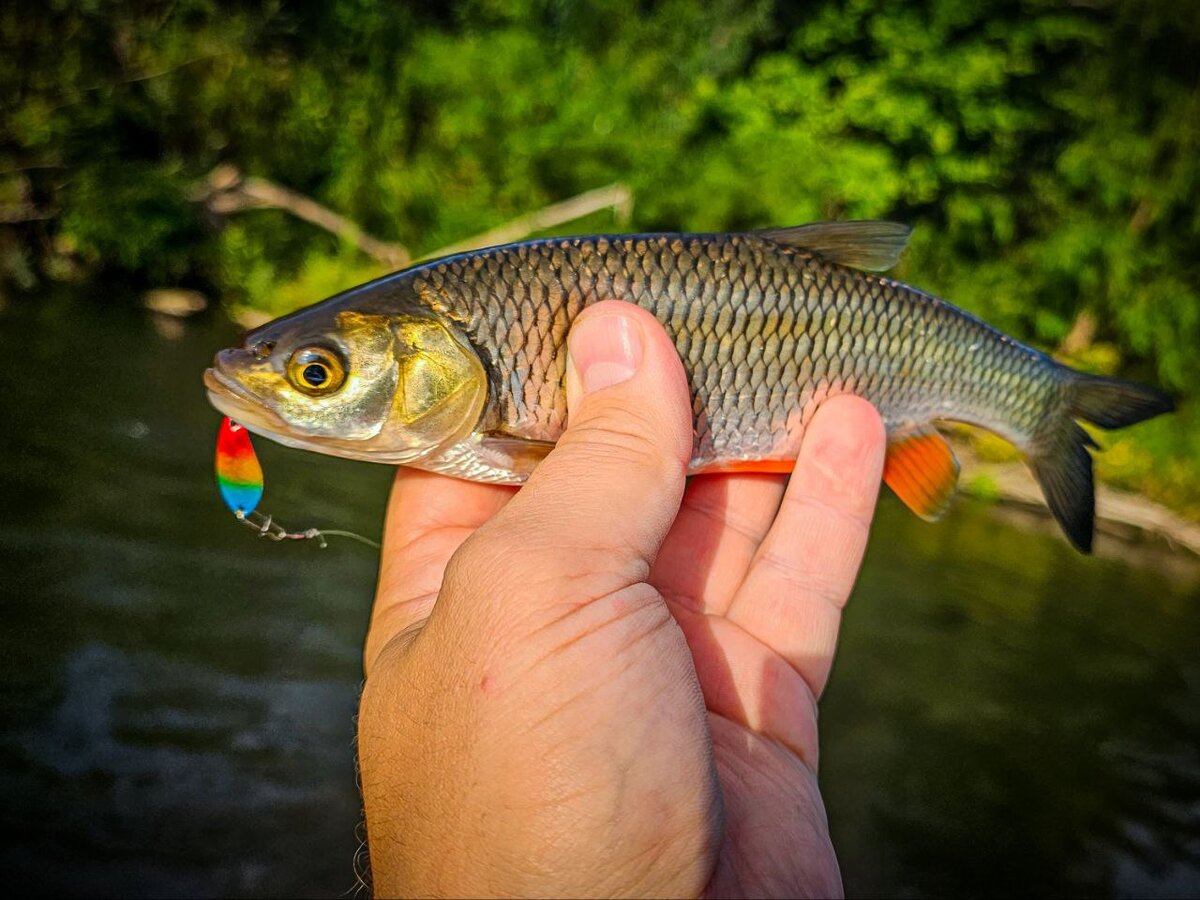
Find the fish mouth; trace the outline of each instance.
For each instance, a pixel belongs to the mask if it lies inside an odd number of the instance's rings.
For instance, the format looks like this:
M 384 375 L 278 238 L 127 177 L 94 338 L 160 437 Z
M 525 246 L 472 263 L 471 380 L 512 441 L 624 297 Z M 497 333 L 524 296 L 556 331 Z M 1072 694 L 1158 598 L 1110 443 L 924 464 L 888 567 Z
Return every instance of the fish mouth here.
M 274 438 L 280 430 L 286 429 L 285 423 L 274 413 L 265 407 L 240 385 L 215 368 L 207 368 L 204 374 L 204 382 L 209 402 L 220 412 L 233 420 L 255 432 Z
M 328 454 L 343 456 L 348 455 L 332 448 L 324 442 L 307 440 L 294 434 L 281 417 L 263 405 L 248 391 L 217 368 L 207 368 L 203 376 L 209 403 L 224 415 L 242 425 L 252 432 L 289 447 Z
M 298 436 L 282 418 L 259 402 L 254 396 L 239 384 L 216 368 L 207 368 L 203 378 L 210 404 L 224 415 L 244 426 L 250 431 L 288 447 L 343 458 L 394 465 L 412 463 L 432 452 L 436 448 L 421 448 L 386 450 L 374 449 L 361 443 L 326 438 L 314 440 Z

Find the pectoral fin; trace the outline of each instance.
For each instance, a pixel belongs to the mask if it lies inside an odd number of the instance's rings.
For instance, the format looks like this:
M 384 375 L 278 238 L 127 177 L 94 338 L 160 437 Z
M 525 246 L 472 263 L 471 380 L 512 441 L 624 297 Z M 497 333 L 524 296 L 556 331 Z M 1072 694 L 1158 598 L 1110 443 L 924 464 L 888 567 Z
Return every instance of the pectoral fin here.
M 955 490 L 959 472 L 959 465 L 947 441 L 936 429 L 927 426 L 907 430 L 894 435 L 889 442 L 883 477 L 885 482 L 906 506 L 926 521 L 936 521 L 946 512 Z
M 481 454 L 490 464 L 526 477 L 549 453 L 555 446 L 553 442 L 531 440 L 513 436 L 502 432 L 494 432 L 483 435 L 480 444 Z

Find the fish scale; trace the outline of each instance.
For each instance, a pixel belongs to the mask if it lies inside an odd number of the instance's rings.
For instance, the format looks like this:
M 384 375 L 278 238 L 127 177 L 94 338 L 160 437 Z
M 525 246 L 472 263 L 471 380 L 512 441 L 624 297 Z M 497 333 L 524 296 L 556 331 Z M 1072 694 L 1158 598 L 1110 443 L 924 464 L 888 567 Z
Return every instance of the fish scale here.
M 652 312 L 669 331 L 690 375 L 696 430 L 692 469 L 701 469 L 715 461 L 794 456 L 814 399 L 824 392 L 854 391 L 874 403 L 891 430 L 933 415 L 975 422 L 1016 440 L 1029 440 L 1058 384 L 1044 358 L 940 300 L 891 280 L 850 270 L 809 254 L 746 235 L 665 236 L 552 239 L 454 257 L 412 272 L 417 295 L 441 296 L 440 309 L 460 321 L 495 373 L 493 404 L 498 426 L 518 437 L 550 442 L 558 438 L 567 414 L 561 378 L 565 367 L 565 330 L 540 328 L 565 305 L 570 319 L 586 305 L 606 298 L 633 302 Z M 563 298 L 553 310 L 548 284 L 560 284 Z M 783 389 L 764 392 L 757 387 L 769 381 Z M 868 338 L 876 338 L 874 352 L 864 352 Z M 782 362 L 778 376 L 768 370 Z
M 931 426 L 941 420 L 965 421 L 992 430 L 1023 450 L 1055 516 L 1077 548 L 1091 549 L 1094 503 L 1090 438 L 1077 419 L 1110 429 L 1134 423 L 1174 408 L 1170 398 L 1152 389 L 1071 370 L 935 296 L 870 271 L 892 266 L 909 232 L 893 222 L 828 223 L 740 234 L 605 235 L 528 241 L 434 260 L 356 288 L 255 330 L 241 348 L 224 351 L 205 378 L 214 404 L 249 427 L 296 446 L 356 458 L 396 462 L 481 481 L 520 483 L 566 427 L 566 340 L 571 324 L 587 305 L 610 299 L 638 304 L 662 323 L 681 358 L 691 389 L 694 439 L 689 471 L 786 471 L 797 456 L 803 431 L 823 398 L 838 393 L 859 394 L 878 408 L 890 436 L 885 480 L 912 509 L 930 519 L 942 514 L 959 472 L 951 449 Z M 313 353 L 341 371 L 319 372 L 317 386 L 300 382 Z

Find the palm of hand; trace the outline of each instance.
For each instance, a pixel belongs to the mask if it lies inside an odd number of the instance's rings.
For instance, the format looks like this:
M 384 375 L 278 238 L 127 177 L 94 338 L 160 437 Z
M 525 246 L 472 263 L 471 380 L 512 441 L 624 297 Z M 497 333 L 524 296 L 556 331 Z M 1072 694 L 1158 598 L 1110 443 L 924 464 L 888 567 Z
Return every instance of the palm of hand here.
M 376 734 L 386 744 L 389 716 L 396 716 L 396 697 L 407 697 L 405 716 L 427 723 L 442 710 L 414 708 L 413 693 L 440 679 L 441 694 L 469 695 L 471 740 L 489 742 L 499 756 L 495 771 L 518 782 L 492 804 L 524 796 L 531 809 L 560 804 L 551 821 L 581 830 L 581 842 L 548 849 L 508 847 L 506 859 L 533 854 L 524 887 L 547 886 L 545 871 L 566 860 L 589 876 L 612 876 L 605 889 L 615 893 L 633 877 L 636 892 L 706 890 L 715 894 L 836 894 L 841 886 L 816 779 L 817 740 L 816 703 L 829 673 L 841 611 L 861 561 L 882 463 L 882 427 L 868 404 L 848 398 L 830 403 L 813 421 L 787 492 L 781 476 L 729 475 L 693 479 L 651 570 L 618 566 L 597 584 L 595 558 L 572 562 L 568 536 L 554 590 L 561 593 L 564 576 L 579 600 L 542 621 L 513 624 L 463 612 L 468 604 L 433 602 L 448 589 L 478 594 L 503 588 L 479 583 L 485 560 L 450 561 L 462 544 L 509 505 L 513 491 L 401 469 L 391 501 L 384 561 L 366 655 L 370 677 L 362 711 L 364 784 L 374 855 L 378 854 L 367 760 Z M 479 723 L 491 691 L 507 696 L 500 735 Z M 407 781 L 398 789 L 418 808 L 424 787 Z M 644 858 L 674 858 L 664 879 Z M 412 746 L 395 750 L 397 766 L 413 767 Z M 531 753 L 554 769 L 512 765 Z M 469 856 L 494 836 L 481 824 Z M 478 771 L 488 763 L 475 755 L 457 761 Z M 451 850 L 433 868 L 453 866 Z M 434 878 L 429 869 L 406 877 Z

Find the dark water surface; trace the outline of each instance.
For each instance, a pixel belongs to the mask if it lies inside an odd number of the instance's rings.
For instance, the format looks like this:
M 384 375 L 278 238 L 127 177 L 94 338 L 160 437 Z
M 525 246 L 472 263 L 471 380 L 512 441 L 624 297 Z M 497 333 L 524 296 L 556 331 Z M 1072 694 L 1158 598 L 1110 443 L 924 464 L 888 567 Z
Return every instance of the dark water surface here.
M 360 808 L 354 777 L 353 721 L 360 684 L 360 652 L 377 564 L 372 552 L 351 543 L 268 545 L 234 524 L 217 497 L 210 469 L 217 416 L 206 404 L 198 377 L 214 350 L 236 338 L 235 328 L 208 316 L 170 337 L 147 313 L 67 300 L 11 305 L 0 312 L 4 364 L 0 542 L 0 716 L 0 875 L 7 886 L 68 895 L 341 895 L 352 890 Z M 875 529 L 867 566 L 848 611 L 842 646 L 822 712 L 824 789 L 850 895 L 970 895 L 1055 894 L 1193 896 L 1200 892 L 1200 565 L 1158 549 L 1110 546 L 1108 558 L 1080 557 L 1050 530 L 1010 521 L 967 501 L 942 526 L 924 526 L 887 498 Z M 263 507 L 294 528 L 320 524 L 378 535 L 389 470 L 292 451 L 258 441 L 268 482 Z

